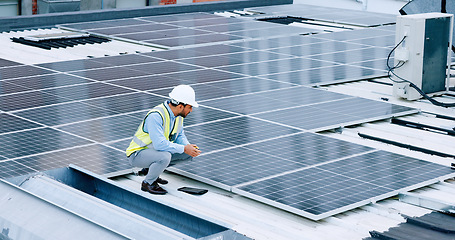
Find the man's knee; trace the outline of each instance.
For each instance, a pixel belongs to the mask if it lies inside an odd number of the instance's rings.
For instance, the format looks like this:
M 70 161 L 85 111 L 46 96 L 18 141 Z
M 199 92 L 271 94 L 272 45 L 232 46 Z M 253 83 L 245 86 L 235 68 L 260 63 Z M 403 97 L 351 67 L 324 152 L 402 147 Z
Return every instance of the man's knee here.
M 167 166 L 170 162 L 171 160 L 172 154 L 168 152 L 161 152 L 159 155 L 159 159 L 158 157 L 157 162 L 159 162 L 159 163 Z

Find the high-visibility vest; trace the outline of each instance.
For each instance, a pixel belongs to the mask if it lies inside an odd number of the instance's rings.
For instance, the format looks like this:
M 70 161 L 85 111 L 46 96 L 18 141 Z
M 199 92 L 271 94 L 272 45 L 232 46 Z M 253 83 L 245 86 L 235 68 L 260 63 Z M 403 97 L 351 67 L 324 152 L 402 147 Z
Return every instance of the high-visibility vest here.
M 155 107 L 147 113 L 143 120 L 139 126 L 131 141 L 129 146 L 126 151 L 126 154 L 128 157 L 135 152 L 144 149 L 148 148 L 147 146 L 151 144 L 152 142 L 148 133 L 144 130 L 145 121 L 149 114 L 156 112 L 159 113 L 163 120 L 164 137 L 170 142 L 174 142 L 176 138 L 178 133 L 183 129 L 183 117 L 179 116 L 176 117 L 174 124 L 171 128 L 170 114 L 164 103 Z

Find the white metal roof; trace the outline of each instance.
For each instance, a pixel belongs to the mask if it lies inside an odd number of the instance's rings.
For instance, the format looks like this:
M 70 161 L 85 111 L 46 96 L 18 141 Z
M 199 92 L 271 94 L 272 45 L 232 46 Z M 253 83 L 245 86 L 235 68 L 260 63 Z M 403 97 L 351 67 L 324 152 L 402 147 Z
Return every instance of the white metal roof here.
M 165 172 L 162 177 L 169 180 L 169 184 L 164 187 L 170 192 L 163 196 L 152 195 L 141 192 L 151 198 L 157 199 L 199 215 L 203 215 L 227 225 L 236 231 L 254 239 L 360 239 L 368 237 L 371 230 L 384 231 L 405 221 L 404 216 L 421 216 L 433 210 L 403 202 L 396 197 L 373 203 L 318 221 L 313 221 L 280 209 L 175 174 Z M 323 133 L 333 137 L 445 165 L 450 165 L 454 159 L 435 156 L 365 139 L 358 136 L 358 132 L 368 133 L 393 139 L 402 140 L 440 152 L 455 153 L 455 138 L 437 133 L 392 125 L 389 120 L 384 120 L 342 129 L 342 131 L 328 131 Z M 58 29 L 41 29 L 29 31 L 13 32 L 0 34 L 0 43 L 2 47 L 0 58 L 8 59 L 26 64 L 30 64 L 81 59 L 93 56 L 117 55 L 121 53 L 144 52 L 155 50 L 148 47 L 117 41 L 90 46 L 87 45 L 64 49 L 54 49 L 49 51 L 10 42 L 10 38 L 24 36 L 53 33 L 62 31 Z M 366 81 L 352 82 L 322 87 L 327 90 L 382 101 L 387 98 L 389 102 L 421 109 L 420 113 L 401 118 L 415 122 L 424 123 L 451 128 L 455 126 L 455 121 L 434 118 L 434 114 L 441 114 L 455 118 L 455 109 L 450 109 L 434 106 L 425 100 L 409 101 L 393 98 L 392 93 L 392 87 L 388 85 Z M 416 190 L 416 195 L 455 205 L 455 183 L 453 179 Z M 143 177 L 130 174 L 115 178 L 118 183 L 130 188 L 139 189 Z M 201 196 L 194 196 L 176 190 L 183 185 L 208 189 L 209 192 Z M 445 96 L 438 99 L 447 102 L 455 102 L 455 98 Z M 309 4 L 308 0 L 294 0 L 298 2 Z M 386 78 L 378 80 L 390 84 Z M 451 87 L 455 83 L 452 78 Z M 346 0 L 350 2 L 357 2 L 353 0 Z
M 39 29 L 19 31 L 4 32 L 0 34 L 0 41 L 1 45 L 0 58 L 1 58 L 25 64 L 35 64 L 53 62 L 86 59 L 92 57 L 114 56 L 122 54 L 141 52 L 141 53 L 154 51 L 159 49 L 141 45 L 115 40 L 109 42 L 98 44 L 92 44 L 78 45 L 71 47 L 48 50 L 12 42 L 11 38 L 27 37 L 39 35 L 71 32 L 58 28 L 51 28 L 47 29 Z

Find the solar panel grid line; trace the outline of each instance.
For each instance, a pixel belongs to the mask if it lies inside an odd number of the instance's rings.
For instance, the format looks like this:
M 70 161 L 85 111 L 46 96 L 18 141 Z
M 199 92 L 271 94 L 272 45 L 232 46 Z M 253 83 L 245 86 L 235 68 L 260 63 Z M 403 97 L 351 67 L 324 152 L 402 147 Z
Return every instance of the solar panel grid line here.
M 259 201 L 264 202 L 277 207 L 300 215 L 315 220 L 319 220 L 335 214 L 343 212 L 365 205 L 369 203 L 378 201 L 389 197 L 394 196 L 401 192 L 410 190 L 418 188 L 429 185 L 438 181 L 439 180 L 429 180 L 417 185 L 411 186 L 407 188 L 386 193 L 358 201 L 355 197 L 355 195 L 349 194 L 350 198 L 357 201 L 353 203 L 349 204 L 350 202 L 342 204 L 342 205 L 334 210 L 329 210 L 321 214 L 317 214 L 311 213 L 311 209 L 302 210 L 291 205 L 278 202 L 253 193 L 248 192 L 241 189 L 236 188 L 232 188 L 233 192 Z M 314 199 L 314 203 L 309 205 L 317 206 L 323 198 L 321 195 L 320 199 Z M 446 179 L 454 176 L 454 174 L 450 174 L 443 177 L 441 177 Z M 337 201 L 339 200 L 335 198 L 330 196 L 329 200 Z M 303 198 L 305 202 L 311 202 L 311 199 Z M 326 194 L 330 191 L 324 191 L 320 194 Z M 332 203 L 328 202 L 323 205 L 329 205 Z M 299 202 L 294 202 L 294 205 L 298 205 Z
M 274 137 L 255 141 L 242 144 L 235 145 L 228 147 L 224 148 L 220 148 L 216 150 L 212 151 L 206 152 L 201 153 L 201 156 L 203 156 L 229 150 L 233 150 L 240 147 L 241 148 L 248 148 L 248 146 L 256 144 L 263 143 L 268 141 L 285 137 L 291 137 L 303 133 L 301 132 L 294 132 L 296 133 L 284 134 L 286 135 L 281 135 Z M 253 151 L 255 151 L 252 149 L 248 149 Z M 286 159 L 281 158 L 281 159 L 286 160 Z
M 145 21 L 139 18 L 124 18 L 120 19 L 116 19 L 104 20 L 96 21 L 84 22 L 72 23 L 59 25 L 57 26 L 68 27 L 74 27 L 84 29 L 96 29 L 107 28 L 123 26 L 139 25 L 143 23 L 147 25 L 147 21 Z
M 202 103 L 204 102 L 223 99 L 235 98 L 241 96 L 245 96 L 257 94 L 271 92 L 279 90 L 281 89 L 271 89 L 272 90 L 268 90 L 257 92 L 247 93 L 231 96 L 221 97 L 213 99 L 208 100 L 204 100 L 198 101 Z M 291 86 L 287 88 L 280 88 L 282 89 L 280 90 L 285 89 L 299 87 L 301 86 Z M 250 77 L 248 76 L 247 76 L 245 77 Z
M 85 30 L 89 31 L 93 30 L 110 29 L 112 29 L 124 27 L 140 27 L 154 22 L 147 21 L 140 18 L 130 18 L 135 20 L 138 21 L 132 24 L 124 25 L 120 25 L 120 26 L 116 24 L 103 26 L 101 24 L 99 27 L 95 27 L 96 25 L 87 28 L 87 27 L 82 29 Z M 73 24 L 69 24 L 67 25 L 63 25 L 66 26 L 70 26 Z M 92 23 L 96 24 L 98 22 L 92 22 Z M 111 20 L 109 21 L 113 21 L 115 20 Z
M 253 63 L 231 65 L 229 66 L 216 67 L 215 69 L 221 71 L 231 72 L 244 75 L 251 76 L 258 76 L 274 74 L 293 71 L 305 69 L 309 69 L 322 67 L 340 64 L 333 62 L 307 58 L 299 57 L 301 58 L 293 58 L 273 60 L 266 61 Z
M 122 66 L 126 66 L 135 64 L 152 63 L 150 62 L 168 61 L 165 59 L 158 58 L 143 54 L 133 53 L 134 54 L 117 55 L 113 56 L 109 56 L 90 59 L 94 62 L 115 66 L 115 67 Z
M 66 125 L 62 127 L 56 128 L 61 131 L 81 138 L 87 140 L 94 142 L 100 143 L 104 143 L 111 140 L 124 138 L 132 135 L 136 130 L 139 122 L 140 124 L 140 118 L 137 117 L 136 114 L 127 113 L 119 116 L 102 118 L 94 120 L 85 121 L 78 123 L 74 123 Z M 105 126 L 101 129 L 97 126 Z M 122 128 L 117 127 L 122 125 Z
M 57 126 L 62 124 L 75 122 L 83 120 L 90 119 L 94 117 L 98 117 L 115 114 L 116 112 L 87 104 L 80 101 L 77 101 L 51 106 L 44 106 L 39 108 L 31 109 L 27 109 L 16 112 L 14 114 L 49 126 Z
M 293 128 L 293 129 L 301 131 L 309 131 L 306 129 L 294 126 L 289 126 L 291 125 L 281 123 L 279 122 L 273 121 L 266 119 L 258 117 L 256 117 L 253 115 L 246 115 L 247 117 L 258 120 L 266 122 L 277 125 L 285 127 Z
M 198 29 L 215 32 L 220 33 L 229 33 L 229 32 L 245 30 L 249 29 L 256 29 L 271 28 L 270 24 L 264 23 L 265 22 L 253 21 L 249 21 L 251 22 L 237 23 L 230 23 L 222 25 L 222 26 L 218 25 L 214 25 L 198 27 L 196 28 Z M 250 27 L 255 26 L 254 28 Z
M 51 153 L 55 153 L 68 150 L 81 148 L 82 147 L 92 146 L 97 144 L 96 142 L 93 142 L 85 144 L 69 147 L 58 149 L 48 151 L 44 152 L 40 152 L 27 155 L 20 156 L 16 157 L 7 157 L 7 159 L 3 160 L 0 161 L 0 162 L 9 161 L 14 161 L 25 158 L 30 157 L 37 157 L 45 155 Z
M 26 132 L 30 130 L 37 130 L 44 129 L 48 128 L 48 126 L 42 125 L 40 124 L 40 126 L 31 128 L 26 128 L 18 130 L 3 132 L 0 133 L 0 136 L 3 136 L 11 134 L 21 133 Z M 33 121 L 29 119 L 26 120 L 35 124 L 39 124 L 40 123 L 38 123 Z
M 361 120 L 345 122 L 346 123 L 329 125 L 323 127 L 319 127 L 313 128 L 308 131 L 315 132 L 319 132 L 332 129 L 341 128 L 348 126 L 353 126 L 359 124 L 377 121 L 380 120 L 388 119 L 394 117 L 399 117 L 414 114 L 419 112 L 419 110 L 415 109 L 417 110 L 410 110 L 406 112 L 403 112 L 391 115 L 374 117 L 368 118 Z
M 60 126 L 49 126 L 45 125 L 42 127 L 31 129 L 26 129 L 22 131 L 20 131 L 5 133 L 4 135 L 11 134 L 18 132 L 25 132 L 30 130 L 34 130 L 43 129 L 43 130 L 47 129 L 51 129 L 56 130 L 56 131 L 65 133 L 69 135 L 75 136 L 75 137 L 83 139 L 90 142 L 93 142 L 93 140 L 91 140 L 80 135 L 81 134 L 76 134 L 66 131 L 57 128 Z M 32 120 L 27 118 L 22 118 L 24 117 L 13 115 L 19 118 L 25 119 L 33 123 L 44 125 Z M 129 113 L 125 113 L 121 114 L 118 114 L 118 116 L 121 116 L 131 114 Z M 73 124 L 75 123 L 72 123 L 68 124 L 62 124 L 62 126 L 64 126 Z M 80 121 L 81 123 L 87 121 Z M 86 120 L 89 121 L 94 119 L 89 119 L 91 120 Z M 4 134 L 2 134 L 0 133 L 0 136 Z M 103 118 L 98 118 L 101 119 L 105 119 Z M 107 118 L 109 117 L 104 117 Z
M 228 185 L 220 183 L 220 182 L 212 180 L 208 178 L 202 177 L 197 174 L 195 174 L 184 171 L 181 170 L 172 166 L 171 166 L 166 169 L 166 171 L 174 172 L 173 173 L 188 177 L 189 178 L 202 182 L 206 183 L 210 185 L 227 191 L 232 192 L 232 187 Z
M 198 81 L 202 81 L 204 82 L 197 82 L 187 81 L 181 80 L 182 83 L 190 84 L 197 93 L 198 91 L 198 102 L 201 102 L 222 97 L 233 96 L 237 96 L 243 94 L 255 93 L 265 91 L 277 89 L 282 89 L 295 86 L 294 84 L 284 83 L 279 82 L 271 80 L 264 79 L 252 77 L 234 78 L 226 79 L 215 76 L 213 77 L 220 80 L 210 81 L 204 81 L 202 77 L 198 77 Z M 155 90 L 149 90 L 150 93 L 152 93 L 164 96 L 171 91 L 171 87 L 166 87 L 164 88 L 158 88 Z M 193 78 L 190 77 L 189 80 Z
M 194 36 L 175 38 L 169 38 L 143 41 L 144 44 L 149 44 L 152 46 L 161 46 L 164 48 L 173 50 L 178 49 L 182 49 L 188 47 L 212 46 L 216 45 L 220 42 L 225 43 L 233 43 L 242 41 L 248 39 L 237 36 L 225 34 L 217 34 L 211 33 L 213 34 L 207 34 L 198 36 Z M 211 38 L 219 38 L 217 39 L 209 39 Z
M 46 125 L 41 123 L 35 122 L 24 117 L 15 115 L 10 113 L 0 113 L 0 136 L 1 134 L 9 132 L 9 133 L 29 129 L 33 129 L 45 127 Z
M 92 99 L 85 99 L 81 100 L 74 100 L 65 102 L 61 102 L 53 104 L 43 105 L 21 109 L 14 110 L 10 111 L 7 112 L 9 113 L 16 113 L 24 111 L 38 109 L 47 107 L 51 107 L 56 106 L 63 105 L 71 103 L 81 102 L 90 100 Z M 125 93 L 121 94 L 117 94 L 113 96 L 120 96 L 125 95 L 132 94 L 134 93 Z M 112 95 L 110 96 L 106 96 L 95 98 L 97 99 L 101 99 L 111 97 Z M 1 94 L 0 96 L 1 98 Z
M 31 77 L 32 76 L 21 76 L 13 77 L 3 78 L 3 75 L 1 81 L 6 81 L 18 79 L 23 79 Z M 52 75 L 56 73 L 54 72 L 48 72 L 48 73 L 33 75 L 34 76 L 43 76 Z M 49 70 L 53 71 L 50 69 L 49 69 Z M 48 70 L 47 68 L 46 70 Z M 1 69 L 0 71 L 1 73 Z
M 78 83 L 67 85 L 60 86 L 48 87 L 40 89 L 32 89 L 24 91 L 20 91 L 13 93 L 4 94 L 0 94 L 1 96 L 5 96 L 17 94 L 33 92 L 46 92 L 46 90 L 57 90 L 63 88 L 79 86 L 84 86 L 96 83 L 93 80 L 92 82 L 86 83 Z M 20 84 L 19 86 L 21 86 Z
M 212 150 L 218 150 L 221 148 L 226 148 L 235 145 L 239 145 L 243 146 L 243 144 L 259 141 L 262 139 L 272 139 L 278 136 L 299 132 L 302 132 L 291 128 L 282 126 L 242 116 L 237 117 L 226 120 L 203 124 L 202 125 L 187 127 L 185 129 L 186 134 L 189 139 L 198 139 L 199 143 L 197 144 L 202 148 L 206 147 L 208 148 L 213 148 L 209 150 L 205 150 L 205 152 L 209 152 Z M 214 141 L 225 146 L 213 146 L 212 141 Z M 218 131 L 223 128 L 222 132 Z
M 284 172 L 258 179 L 248 182 L 246 182 L 232 186 L 232 187 L 237 188 L 256 183 L 262 182 L 262 181 L 274 179 L 274 178 L 294 173 L 307 169 L 318 167 L 323 165 L 330 164 L 347 159 L 357 156 L 361 156 L 369 153 L 379 151 L 376 149 L 375 149 L 368 151 L 364 152 L 360 152 L 356 154 L 348 155 L 343 157 L 335 158 L 331 160 L 311 165 L 305 166 Z M 248 148 L 249 145 L 251 145 L 272 140 L 274 139 L 266 139 L 266 140 L 249 144 L 246 144 L 242 147 Z M 280 136 L 276 138 L 278 139 L 284 137 L 289 137 L 293 135 L 289 135 L 290 136 Z M 285 160 L 287 160 L 279 156 L 276 157 L 280 158 Z M 259 151 L 252 149 L 250 150 L 254 151 L 259 152 Z M 295 133 L 297 134 L 292 134 L 295 135 L 300 134 L 302 133 Z M 331 170 L 327 170 L 325 171 L 329 171 Z M 278 184 L 282 183 L 280 182 L 281 183 L 276 183 Z
M 158 31 L 142 31 L 120 34 L 116 34 L 112 36 L 114 36 L 127 39 L 131 39 L 139 41 L 158 40 L 163 40 L 182 37 L 182 35 L 185 37 L 194 36 L 198 36 L 210 34 L 214 34 L 213 32 L 205 31 L 200 31 L 202 30 L 197 31 L 190 28 L 179 28 L 175 29 L 170 29 Z M 192 34 L 189 33 L 192 32 Z
M 309 87 L 317 87 L 339 83 L 344 83 L 377 77 L 381 77 L 387 73 L 379 68 L 367 68 L 363 66 L 347 64 L 341 64 L 339 65 L 321 67 L 312 69 L 298 70 L 283 73 L 263 75 L 257 76 L 260 78 L 279 81 L 279 82 L 288 83 Z M 371 63 L 367 62 L 363 64 L 375 64 L 375 62 Z M 332 80 L 325 80 L 330 79 Z
M 245 115 L 249 115 L 251 116 L 256 113 L 263 113 L 268 111 L 276 111 L 279 109 L 289 108 L 289 105 L 293 105 L 290 108 L 296 107 L 296 97 L 289 91 L 299 91 L 298 94 L 306 94 L 306 102 L 304 104 L 300 104 L 299 106 L 316 104 L 322 102 L 338 101 L 342 99 L 357 98 L 347 95 L 334 95 L 331 97 L 318 97 L 317 95 L 325 94 L 326 95 L 332 96 L 331 93 L 326 92 L 319 90 L 314 89 L 300 86 L 289 86 L 291 87 L 263 91 L 251 93 L 240 94 L 235 96 L 223 97 L 200 102 L 209 102 L 233 98 L 237 98 L 245 96 L 252 96 L 259 99 L 258 96 L 266 94 L 278 94 L 279 96 L 268 95 L 264 96 L 264 101 L 271 101 L 275 102 L 275 106 L 279 102 L 283 103 L 282 106 L 276 106 L 271 109 L 269 108 L 265 111 L 257 110 L 257 109 L 253 112 L 243 114 Z M 288 92 L 284 94 L 292 94 L 287 97 L 282 95 L 281 92 Z M 307 92 L 300 92 L 301 88 L 303 90 L 307 90 Z M 225 111 L 229 109 L 224 108 Z
M 300 46 L 311 45 L 317 43 L 323 44 L 325 42 L 330 42 L 335 40 L 324 39 L 318 38 L 314 38 L 310 36 L 297 36 L 291 36 L 272 38 L 263 39 L 247 41 L 235 43 L 229 45 L 240 47 L 251 49 L 261 50 L 265 50 L 279 48 L 291 47 L 295 46 L 296 47 Z
M 363 44 L 346 45 L 351 47 L 347 49 L 326 49 L 321 46 L 317 48 L 314 47 L 321 44 L 316 42 L 315 44 L 304 45 L 298 46 L 284 47 L 268 49 L 265 51 L 273 52 L 295 56 L 309 58 L 312 56 L 315 56 L 327 54 L 340 54 L 344 53 L 348 51 L 356 51 L 364 49 L 374 49 L 376 46 L 361 45 Z M 340 45 L 344 43 L 349 44 L 348 42 L 338 41 L 334 41 L 332 42 Z M 322 44 L 328 44 L 326 42 Z M 314 45 L 316 46 L 310 46 Z
M 305 129 L 312 132 L 317 132 L 332 129 L 368 122 L 412 114 L 418 112 L 418 109 L 398 110 L 397 111 L 384 114 L 376 114 L 373 116 L 364 116 L 360 117 L 355 115 L 339 112 L 332 110 L 326 108 L 329 107 L 323 105 L 327 103 L 322 103 L 309 106 L 299 106 L 294 108 L 289 111 L 288 109 L 282 110 L 277 110 L 271 113 L 283 112 L 278 115 L 276 114 L 272 115 L 267 112 L 255 117 L 262 119 L 267 119 L 273 122 L 279 122 L 296 127 Z M 292 114 L 300 114 L 298 117 L 302 122 L 291 122 L 286 118 L 281 116 Z M 328 102 L 328 104 L 336 103 L 345 100 L 352 100 L 350 99 L 344 99 L 333 102 Z M 327 119 L 324 123 L 318 121 L 317 119 Z M 327 120 L 328 115 L 333 118 Z M 343 119 L 340 122 L 337 118 Z M 303 111 L 307 114 L 302 115 Z M 299 108 L 299 111 L 294 110 Z M 308 116 L 312 116 L 309 119 Z
M 382 72 L 383 73 L 377 76 L 378 77 L 384 77 L 388 76 L 387 71 L 388 71 L 387 60 L 387 59 L 374 59 L 376 60 L 372 60 L 354 63 L 348 63 L 345 65 L 360 67 L 371 70 L 378 71 Z M 388 62 L 392 62 L 395 60 L 392 58 L 388 59 L 391 61 Z M 367 81 L 370 78 L 366 78 Z
M 169 22 L 184 21 L 190 21 L 196 19 L 206 19 L 215 18 L 219 18 L 223 17 L 215 14 L 204 12 L 195 12 L 193 13 L 189 13 L 173 14 L 156 16 L 144 17 L 139 17 L 139 19 L 146 21 L 156 22 L 163 23 Z
M 4 153 L 4 156 L 10 159 L 18 159 L 18 158 L 39 153 L 47 152 L 52 151 L 56 149 L 64 149 L 72 146 L 83 145 L 94 142 L 80 137 L 78 136 L 54 129 L 51 127 L 36 129 L 16 133 L 4 134 L 1 142 L 8 141 L 8 144 L 5 143 L 1 149 Z M 45 140 L 53 140 L 56 134 L 60 135 L 59 141 L 56 141 L 53 145 L 47 143 L 49 142 Z M 26 146 L 18 142 L 18 138 L 23 141 L 28 141 L 29 145 Z M 9 151 L 5 152 L 5 147 L 7 147 Z M 38 135 L 34 135 L 35 132 Z
M 39 91 L 34 91 L 26 93 L 19 93 L 12 95 L 0 95 L 0 108 L 7 112 L 13 112 L 17 110 L 35 107 L 42 106 L 41 102 L 37 101 L 38 100 L 44 101 L 46 105 L 57 103 L 64 101 L 69 101 L 69 99 L 57 99 L 57 96 Z
M 139 55 L 145 55 L 163 59 L 168 60 L 175 60 L 189 58 L 206 56 L 210 56 L 229 53 L 234 52 L 240 52 L 248 50 L 248 49 L 231 45 L 227 45 L 223 43 L 224 44 L 219 44 L 211 46 L 201 46 L 189 48 L 174 49 L 165 51 L 157 51 L 149 53 L 142 53 Z
M 401 193 L 421 188 L 442 181 L 439 179 L 432 179 L 427 181 L 404 188 L 396 190 L 380 195 L 375 196 L 365 200 L 357 202 L 353 204 L 347 205 L 339 208 L 335 210 L 329 211 L 323 214 L 321 214 L 313 220 L 319 220 L 340 213 L 366 205 L 370 203 L 374 203 L 381 200 L 398 195 L 400 193 Z M 455 174 L 450 174 L 442 176 L 441 175 L 441 179 L 447 179 L 454 178 Z
M 190 28 L 191 27 L 196 28 L 199 26 L 205 26 L 222 25 L 230 23 L 241 23 L 245 22 L 245 20 L 237 18 L 219 17 L 218 18 L 204 19 L 188 20 L 169 22 L 164 22 L 168 24 L 181 27 L 186 27 Z
M 22 175 L 30 174 L 31 173 L 36 172 L 38 171 L 24 164 L 14 161 L 0 161 L 0 178 L 7 178 L 14 177 Z
M 73 86 L 51 89 L 41 90 L 42 92 L 54 95 L 62 99 L 77 100 L 89 99 L 93 99 L 98 97 L 116 95 L 114 94 L 130 93 L 133 91 L 126 88 L 122 86 L 116 86 L 112 84 L 99 82 L 94 82 L 96 83 L 92 83 L 81 85 Z
M 115 113 L 105 116 L 95 117 L 88 119 L 82 120 L 66 123 L 56 125 L 52 125 L 52 127 L 57 128 L 61 128 L 70 125 L 88 122 L 112 118 L 113 117 L 120 117 L 125 115 L 129 115 L 133 114 L 138 113 L 138 120 L 139 120 L 143 119 L 139 113 L 143 113 L 148 109 L 144 109 L 144 110 L 133 111 L 129 112 L 119 113 Z
M 347 210 L 360 206 L 369 202 L 383 199 L 397 194 L 400 191 L 390 192 L 395 190 L 406 191 L 424 186 L 438 180 L 446 179 L 454 175 L 453 171 L 443 166 L 439 166 L 433 163 L 394 154 L 380 150 L 378 151 L 371 151 L 361 155 L 342 160 L 329 164 L 321 165 L 315 168 L 302 171 L 324 171 L 325 174 L 329 173 L 341 176 L 348 181 L 351 179 L 355 180 L 357 186 L 361 186 L 367 184 L 371 188 L 365 192 L 364 187 L 353 192 L 368 194 L 366 197 L 355 194 L 342 195 L 350 197 L 342 201 L 338 201 L 337 197 L 330 197 L 325 200 L 324 195 L 332 195 L 325 192 L 335 192 L 333 191 L 323 191 L 318 194 L 322 196 L 313 195 L 312 198 L 317 197 L 318 200 L 311 204 L 305 204 L 302 206 L 310 206 L 314 205 L 319 210 L 315 211 L 320 213 L 316 220 Z M 372 181 L 378 176 L 367 176 L 371 173 L 377 175 L 388 175 L 376 170 L 384 168 L 381 165 L 395 169 L 389 172 L 394 173 L 401 180 L 402 184 L 391 188 L 386 184 L 376 184 Z M 277 177 L 276 179 L 267 180 L 268 184 L 264 181 L 255 185 L 270 188 L 275 184 L 281 184 L 279 189 L 286 188 L 286 182 Z M 293 197 L 285 194 L 281 195 L 276 193 L 273 195 L 285 196 L 280 200 L 271 195 L 271 200 L 275 199 L 279 201 L 278 205 L 287 201 L 286 198 L 292 199 L 299 209 L 297 211 L 304 209 L 304 216 L 308 211 L 312 212 L 311 208 L 301 208 Z M 396 185 L 397 184 L 389 175 L 388 179 L 390 184 Z M 293 184 L 294 178 L 287 177 L 288 184 Z M 308 174 L 301 174 L 297 172 L 302 177 L 308 178 Z M 346 186 L 340 189 L 347 189 L 352 188 L 351 186 Z M 343 176 L 352 171 L 352 176 Z M 367 173 L 362 181 L 362 172 Z M 254 193 L 261 190 L 257 189 L 249 192 Z M 300 198 L 305 202 L 309 197 Z M 315 186 L 324 186 L 328 184 L 318 184 Z M 358 165 L 359 160 L 365 165 Z M 247 186 L 244 190 L 249 191 L 248 188 L 252 188 Z M 307 186 L 307 182 L 313 180 L 304 180 Z M 364 168 L 366 170 L 359 169 L 359 166 Z M 294 191 L 295 194 L 299 194 L 299 191 Z M 326 203 L 321 204 L 320 201 L 324 202 L 324 198 Z M 388 156 L 391 159 L 383 159 Z M 378 193 L 375 189 L 381 189 Z M 311 193 L 317 192 L 312 189 Z M 336 183 L 341 181 L 330 181 Z M 413 165 L 410 169 L 409 165 Z M 334 209 L 333 205 L 337 205 Z M 441 170 L 443 175 L 441 177 Z M 261 194 L 265 197 L 268 196 Z M 396 174 L 401 173 L 401 175 Z
M 350 51 L 333 53 L 325 54 L 321 54 L 310 56 L 308 56 L 308 58 L 313 59 L 317 59 L 321 61 L 326 61 L 333 62 L 341 64 L 349 64 L 362 62 L 367 61 L 382 59 L 387 59 L 387 55 L 390 51 L 390 50 L 386 48 L 381 48 L 381 50 L 383 49 L 383 53 L 379 55 L 374 54 L 374 52 L 368 50 L 377 50 L 380 48 L 374 47 L 370 48 L 360 49 Z M 359 50 L 364 50 L 369 53 L 365 53 L 365 54 L 361 52 L 359 54 Z M 347 56 L 353 60 L 348 60 L 344 57 L 347 57 Z M 357 59 L 361 57 L 362 59 Z M 340 55 L 344 55 L 345 56 L 340 56 Z
M 216 55 L 193 58 L 190 58 L 182 59 L 179 61 L 184 62 L 190 64 L 194 64 L 199 66 L 210 67 L 210 68 L 227 66 L 243 64 L 246 62 L 252 63 L 257 62 L 265 62 L 269 60 L 278 59 L 286 59 L 297 58 L 294 56 L 287 56 L 283 57 L 281 56 L 274 58 L 268 58 L 267 60 L 261 59 L 262 60 L 256 59 L 240 58 L 232 56 L 234 54 L 226 54 L 224 55 Z M 275 53 L 271 53 L 270 55 L 271 55 Z M 245 53 L 249 53 L 247 52 L 242 52 Z M 260 51 L 255 51 L 258 52 Z M 261 52 L 264 53 L 266 52 Z
M 42 171 L 70 165 L 70 164 L 77 165 L 83 164 L 86 168 L 90 168 L 94 172 L 101 174 L 123 171 L 130 169 L 132 169 L 127 160 L 124 152 L 116 149 L 113 151 L 108 147 L 98 144 L 81 147 L 77 149 L 66 149 L 62 151 L 50 153 L 40 156 L 42 157 L 46 157 L 45 161 L 39 157 L 35 156 L 22 158 L 14 161 L 21 163 L 32 164 L 38 162 L 42 163 L 34 165 L 37 171 Z M 99 155 L 104 157 L 100 159 Z
M 106 28 L 91 30 L 89 30 L 98 33 L 96 34 L 101 34 L 109 36 L 120 36 L 124 34 L 128 34 L 138 32 L 142 32 L 163 31 L 173 29 L 177 29 L 178 27 L 173 26 L 165 24 L 153 23 L 148 23 L 148 24 L 129 26 L 120 27 Z

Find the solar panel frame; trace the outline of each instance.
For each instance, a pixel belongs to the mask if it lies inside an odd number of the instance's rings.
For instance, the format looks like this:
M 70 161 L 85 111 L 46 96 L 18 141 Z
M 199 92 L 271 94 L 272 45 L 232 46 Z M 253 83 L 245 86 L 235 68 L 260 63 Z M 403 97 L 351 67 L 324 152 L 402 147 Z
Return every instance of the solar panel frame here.
M 412 190 L 438 182 L 455 176 L 455 173 L 448 167 L 432 163 L 379 150 L 365 153 L 351 158 L 348 158 L 295 172 L 251 184 L 266 187 L 271 186 L 272 183 L 279 183 L 282 188 L 285 188 L 286 184 L 282 178 L 295 179 L 296 175 L 305 178 L 311 177 L 311 174 L 302 172 L 324 172 L 326 177 L 321 179 L 320 176 L 312 181 L 322 182 L 333 177 L 343 177 L 337 180 L 331 180 L 319 185 L 312 182 L 310 193 L 318 193 L 311 197 L 308 196 L 300 198 L 308 203 L 306 203 L 307 208 L 301 209 L 304 206 L 293 207 L 288 204 L 284 204 L 274 200 L 276 196 L 265 197 L 249 192 L 248 185 L 232 188 L 233 192 L 265 203 L 314 220 L 318 220 L 374 202 L 394 196 L 401 192 Z M 350 177 L 345 175 L 344 169 L 334 170 L 334 163 L 346 167 L 342 163 L 352 163 L 352 159 L 368 158 L 368 156 L 381 155 L 397 157 L 391 160 L 396 162 L 403 158 L 402 163 L 412 161 L 415 167 L 422 170 L 420 173 L 429 175 L 411 183 L 408 182 L 405 187 L 390 188 L 370 183 L 370 181 L 362 180 L 358 179 L 358 173 L 353 173 Z M 359 189 L 354 195 L 352 191 L 348 191 L 351 185 L 341 185 L 338 183 L 347 181 L 351 182 L 353 181 L 361 185 L 369 184 L 370 187 L 365 186 Z M 331 184 L 335 186 L 333 191 L 325 191 L 319 192 L 312 189 L 315 186 L 326 186 L 330 187 Z M 413 168 L 406 167 L 410 174 L 411 178 L 419 173 L 412 173 Z M 337 205 L 341 207 L 334 207 L 334 201 L 343 200 Z M 377 163 L 382 163 L 379 158 L 372 158 Z M 303 194 L 302 190 L 292 192 L 295 194 Z M 342 192 L 334 197 L 330 195 L 337 192 Z M 320 195 L 330 194 L 327 199 Z M 319 207 L 327 208 L 323 211 L 320 211 Z M 371 172 L 371 168 L 365 171 Z M 364 194 L 363 196 L 358 194 L 359 192 Z M 350 202 L 342 202 L 347 199 Z M 358 170 L 350 169 L 354 172 Z M 316 199 L 312 203 L 311 199 Z M 300 182 L 308 182 L 304 180 Z
M 4 113 L 0 112 L 0 135 L 6 133 L 18 131 L 28 129 L 43 127 L 43 125 L 30 121 L 26 118 L 20 118 L 11 114 Z

